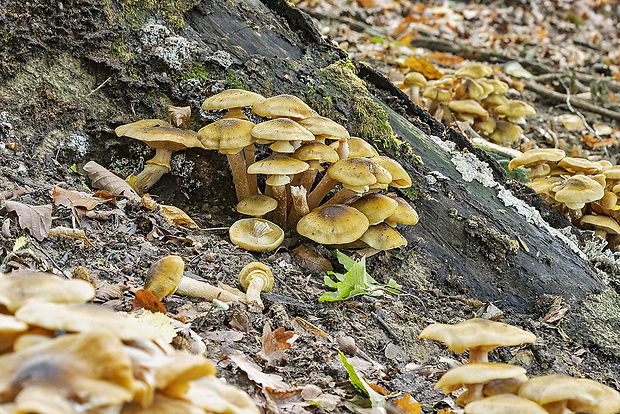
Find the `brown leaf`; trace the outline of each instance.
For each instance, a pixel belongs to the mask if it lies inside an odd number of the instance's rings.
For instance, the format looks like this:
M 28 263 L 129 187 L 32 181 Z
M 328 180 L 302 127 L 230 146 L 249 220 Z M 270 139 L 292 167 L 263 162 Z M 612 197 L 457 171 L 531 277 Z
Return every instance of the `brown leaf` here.
M 31 235 L 40 242 L 48 235 L 51 228 L 52 220 L 52 205 L 36 206 L 31 206 L 19 202 L 6 200 L 5 204 L 8 211 L 14 211 L 17 215 L 19 220 L 19 224 L 22 229 L 28 229 Z
M 249 379 L 269 389 L 277 391 L 286 391 L 290 388 L 288 384 L 284 383 L 282 377 L 276 374 L 265 374 L 258 365 L 248 359 L 245 355 L 238 351 L 234 351 L 228 355 L 228 358 L 234 362 L 238 367 L 246 373 Z
M 120 197 L 124 197 L 111 194 L 108 191 L 104 190 L 99 190 L 94 193 L 93 192 L 93 197 L 98 198 L 105 200 L 106 203 L 109 203 L 115 205 L 117 204 L 117 199 Z
M 411 394 L 405 394 L 404 398 L 398 399 L 393 401 L 396 405 L 404 410 L 408 414 L 421 414 L 421 404 L 409 395 Z
M 458 56 L 453 55 L 440 52 L 431 53 L 426 55 L 426 58 L 435 62 L 443 66 L 456 66 L 464 61 L 464 59 Z
M 581 137 L 581 141 L 586 145 L 593 148 L 602 147 L 603 143 L 607 146 L 614 144 L 617 140 L 615 137 L 610 138 L 602 139 L 602 141 L 592 135 L 586 134 Z
M 405 65 L 412 70 L 422 73 L 426 79 L 431 80 L 436 79 L 440 79 L 444 74 L 435 68 L 433 64 L 427 59 L 421 58 L 415 56 L 411 56 L 404 61 Z
M 82 192 L 67 190 L 57 186 L 54 186 L 52 191 L 53 203 L 70 209 L 73 207 L 81 207 L 87 210 L 93 210 L 100 202 L 88 194 Z
M 133 202 L 140 202 L 140 198 L 137 194 L 131 187 L 131 186 L 122 179 L 118 177 L 102 166 L 93 161 L 90 161 L 83 166 L 92 182 L 93 187 L 105 190 L 114 195 L 121 195 L 126 197 Z
M 157 299 L 151 291 L 140 289 L 135 292 L 135 297 L 132 303 L 132 311 L 139 309 L 145 309 L 154 312 L 160 312 L 166 315 L 167 310 L 163 304 Z
M 264 327 L 261 339 L 261 351 L 256 355 L 260 358 L 266 361 L 268 366 L 274 366 L 281 362 L 286 360 L 287 358 L 285 351 L 291 347 L 291 344 L 286 341 L 293 337 L 294 333 L 290 331 L 286 331 L 281 327 L 272 332 L 270 325 L 267 323 Z
M 184 227 L 191 229 L 196 229 L 200 227 L 184 212 L 180 209 L 174 206 L 166 205 L 160 205 L 160 209 L 159 211 L 161 215 L 170 225 Z
M 291 255 L 295 263 L 305 270 L 317 273 L 321 273 L 329 271 L 333 271 L 333 267 L 330 261 L 323 257 L 304 245 L 301 245 L 291 251 Z

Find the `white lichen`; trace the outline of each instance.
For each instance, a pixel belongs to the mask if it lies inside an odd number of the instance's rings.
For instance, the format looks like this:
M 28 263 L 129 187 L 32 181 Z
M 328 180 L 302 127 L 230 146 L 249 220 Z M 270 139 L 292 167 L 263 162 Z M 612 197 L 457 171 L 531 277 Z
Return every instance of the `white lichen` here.
M 90 139 L 85 135 L 81 133 L 76 131 L 76 132 L 69 136 L 65 142 L 64 141 L 63 147 L 70 149 L 76 152 L 80 156 L 85 156 L 90 148 Z
M 187 159 L 184 153 L 180 152 L 173 155 L 170 162 L 171 170 L 170 172 L 175 175 L 185 178 L 190 176 L 195 167 L 195 163 L 192 161 Z
M 153 21 L 149 21 L 142 26 L 138 38 L 141 44 L 135 48 L 137 53 L 146 53 L 158 58 L 166 64 L 171 69 L 175 71 L 181 71 L 186 64 L 194 61 L 199 49 L 198 44 L 181 36 L 177 36 L 164 25 Z
M 13 126 L 11 120 L 10 114 L 6 111 L 2 111 L 0 114 L 0 140 L 6 142 L 14 138 L 13 133 Z

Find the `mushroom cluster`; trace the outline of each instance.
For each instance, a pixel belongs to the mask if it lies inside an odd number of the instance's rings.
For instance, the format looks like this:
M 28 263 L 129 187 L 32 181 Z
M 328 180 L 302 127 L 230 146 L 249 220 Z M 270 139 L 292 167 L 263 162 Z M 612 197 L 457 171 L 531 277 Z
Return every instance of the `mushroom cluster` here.
M 422 90 L 422 95 L 426 100 L 429 112 L 434 115 L 436 119 L 448 125 L 458 120 L 472 126 L 475 131 L 494 142 L 503 144 L 516 142 L 522 134 L 523 130 L 520 125 L 525 124 L 525 116 L 537 114 L 534 107 L 524 101 L 516 100 L 510 100 L 505 96 L 509 89 L 508 84 L 493 77 L 493 68 L 476 62 L 461 67 L 453 74 L 445 75 L 439 79 L 427 81 L 420 72 L 411 72 L 406 75 L 400 87 L 404 90 L 408 90 L 413 101 L 419 104 L 419 91 Z
M 66 280 L 54 275 L 40 272 L 20 271 L 7 274 L 0 274 L 0 411 L 4 413 L 54 413 L 111 412 L 124 414 L 149 413 L 258 413 L 258 409 L 247 394 L 232 386 L 221 383 L 215 376 L 216 370 L 205 356 L 176 351 L 170 344 L 170 332 L 133 316 L 118 313 L 100 306 L 85 304 L 95 296 L 94 288 L 84 280 Z
M 592 161 L 582 158 L 568 157 L 562 149 L 539 149 L 526 150 L 522 155 L 511 160 L 508 166 L 509 171 L 522 166 L 531 169 L 528 177 L 533 180 L 527 185 L 538 193 L 548 202 L 568 215 L 576 226 L 583 229 L 593 229 L 595 233 L 608 241 L 608 245 L 613 249 L 620 244 L 620 206 L 617 201 L 620 193 L 620 167 L 605 161 Z
M 442 388 L 444 393 L 448 394 L 462 388 L 467 389 L 456 398 L 457 404 L 464 407 L 465 414 L 471 414 L 552 413 L 562 413 L 583 412 L 603 414 L 613 414 L 620 411 L 620 393 L 607 386 L 591 380 L 558 375 L 550 375 L 531 379 L 527 378 L 525 369 L 508 364 L 488 362 L 488 352 L 500 346 L 512 346 L 528 343 L 533 343 L 536 339 L 535 335 L 516 327 L 484 319 L 474 318 L 454 325 L 440 324 L 431 324 L 421 332 L 420 337 L 437 340 L 445 343 L 453 352 L 462 353 L 469 349 L 470 363 L 448 370 L 436 384 L 435 389 Z
M 330 119 L 320 116 L 301 100 L 293 95 L 280 95 L 265 99 L 251 92 L 234 89 L 224 91 L 207 99 L 202 107 L 205 111 L 249 107 L 254 114 L 268 119 L 255 125 L 240 111 L 228 112 L 224 118 L 202 128 L 196 135 L 206 149 L 216 149 L 228 155 L 238 198 L 237 211 L 251 217 L 235 222 L 229 232 L 233 243 L 249 251 L 272 251 L 283 241 L 284 231 L 292 230 L 319 243 L 334 245 L 351 245 L 355 242 L 362 246 L 380 250 L 392 249 L 406 244 L 406 240 L 394 229 L 397 223 L 416 224 L 418 219 L 416 212 L 404 199 L 391 195 L 378 194 L 389 187 L 402 188 L 411 186 L 411 179 L 405 170 L 394 160 L 380 155 L 366 140 L 350 136 L 346 128 Z M 257 146 L 262 146 L 267 157 L 256 159 Z M 257 176 L 265 176 L 265 187 L 259 188 Z M 340 188 L 333 197 L 325 199 L 334 188 Z

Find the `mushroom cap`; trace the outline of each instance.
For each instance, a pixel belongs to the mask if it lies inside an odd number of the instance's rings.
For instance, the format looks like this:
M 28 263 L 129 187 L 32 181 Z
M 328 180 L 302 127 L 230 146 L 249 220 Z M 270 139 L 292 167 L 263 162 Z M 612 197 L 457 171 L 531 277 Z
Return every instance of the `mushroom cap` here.
M 312 141 L 315 139 L 314 134 L 293 120 L 286 118 L 277 118 L 257 124 L 252 130 L 252 136 L 258 139 L 277 141 L 291 141 L 295 140 L 306 141 Z
M 614 218 L 606 216 L 598 215 L 585 215 L 581 218 L 580 222 L 582 226 L 588 225 L 597 228 L 601 229 L 611 234 L 620 235 L 620 226 Z
M 521 414 L 525 413 L 532 414 L 549 414 L 546 410 L 537 404 L 527 399 L 511 394 L 502 394 L 472 402 L 466 405 L 464 409 L 464 414 Z
M 407 245 L 407 241 L 401 234 L 386 223 L 380 223 L 375 225 L 371 225 L 365 233 L 359 239 L 372 248 L 379 250 L 388 250 Z
M 176 290 L 183 276 L 184 266 L 184 261 L 180 256 L 174 255 L 169 255 L 158 260 L 151 266 L 146 275 L 144 289 L 152 292 L 157 299 L 161 301 L 165 297 L 172 295 Z
M 313 116 L 300 120 L 299 124 L 311 132 L 314 136 L 320 135 L 327 136 L 327 138 L 336 139 L 349 138 L 349 134 L 345 127 L 328 118 L 319 116 Z
M 455 76 L 460 77 L 467 77 L 475 79 L 490 77 L 493 73 L 493 69 L 486 65 L 478 63 L 470 63 L 465 65 L 460 68 L 455 72 Z
M 505 104 L 509 102 L 508 98 L 505 97 L 505 95 L 498 93 L 493 93 L 481 101 L 487 107 L 496 107 Z
M 397 208 L 392 215 L 385 219 L 386 223 L 393 225 L 397 223 L 408 225 L 414 225 L 418 223 L 419 217 L 417 213 L 413 207 L 404 199 L 400 197 L 394 197 L 394 199 L 398 204 Z
M 452 98 L 452 94 L 451 92 L 441 88 L 437 85 L 429 82 L 423 92 L 423 97 L 437 101 L 441 102 L 450 101 Z
M 362 157 L 371 158 L 379 156 L 379 154 L 375 148 L 370 144 L 366 141 L 360 138 L 356 137 L 350 137 L 347 141 L 348 146 L 349 150 L 348 158 Z M 339 146 L 339 142 L 334 142 L 329 145 L 332 149 L 336 150 Z
M 553 196 L 556 194 L 551 190 L 559 185 L 564 181 L 561 177 L 555 176 L 550 176 L 548 177 L 535 179 L 527 184 L 526 185 L 534 190 L 538 194 L 543 194 Z
M 201 106 L 203 110 L 214 110 L 236 108 L 240 108 L 254 105 L 266 99 L 264 97 L 256 93 L 240 89 L 228 89 L 206 99 Z
M 596 399 L 589 393 L 587 388 L 583 386 L 579 379 L 567 376 L 559 375 L 548 375 L 530 379 L 520 386 L 518 393 L 519 396 L 535 402 L 540 405 L 544 405 L 562 401 L 578 401 L 584 404 L 596 404 Z
M 283 175 L 297 174 L 306 171 L 309 167 L 308 163 L 280 154 L 276 154 L 259 161 L 257 161 L 248 167 L 247 172 L 250 174 Z
M 462 353 L 471 348 L 478 348 L 484 351 L 490 351 L 500 346 L 510 346 L 519 345 L 523 343 L 533 343 L 536 339 L 535 335 L 520 328 L 506 324 L 485 319 L 477 318 L 473 318 L 457 324 L 452 325 L 446 324 L 431 324 L 422 331 L 419 337 L 440 341 L 446 344 L 454 353 Z
M 620 180 L 620 165 L 614 165 L 610 166 L 604 166 L 602 172 L 608 180 Z M 601 163 L 600 160 L 599 163 Z
M 393 181 L 390 173 L 376 162 L 368 158 L 360 157 L 354 157 L 340 160 L 329 167 L 327 172 L 331 178 L 340 181 L 344 187 L 356 191 L 359 187 L 369 186 L 377 183 L 382 184 L 389 184 Z
M 501 115 L 512 118 L 518 118 L 523 117 L 529 115 L 535 115 L 536 111 L 533 106 L 523 101 L 518 100 L 514 100 L 504 104 L 500 105 L 494 108 L 494 112 L 499 115 Z
M 484 363 L 471 363 L 454 368 L 446 372 L 435 385 L 434 389 L 443 388 L 444 394 L 448 394 L 469 384 L 485 384 L 493 380 L 522 377 L 527 373 L 524 368 L 512 365 L 500 363 L 492 363 L 486 362 Z
M 526 151 L 520 156 L 512 159 L 509 164 L 508 169 L 511 171 L 516 168 L 521 167 L 528 167 L 537 164 L 548 162 L 555 162 L 559 161 L 566 156 L 565 152 L 560 149 L 545 149 L 539 148 L 537 149 L 533 149 Z
M 455 95 L 461 99 L 464 98 L 469 98 L 478 100 L 494 91 L 493 88 L 487 85 L 486 89 L 478 82 L 470 78 L 462 78 L 455 90 Z M 458 102 L 457 100 L 452 102 Z
M 409 175 L 401 165 L 396 161 L 388 157 L 384 156 L 379 156 L 371 158 L 372 160 L 388 171 L 392 175 L 392 180 L 389 185 L 396 188 L 406 188 L 411 187 L 412 183 L 411 177 Z
M 496 127 L 492 134 L 489 135 L 489 137 L 493 142 L 500 143 L 509 143 L 518 141 L 518 140 L 523 133 L 523 129 L 518 125 L 514 123 L 506 121 L 500 120 L 496 125 Z
M 142 141 L 153 148 L 164 148 L 173 151 L 182 150 L 195 147 L 202 148 L 202 143 L 198 140 L 196 132 L 189 130 L 185 130 L 173 127 L 166 121 L 155 119 L 147 119 L 116 127 L 115 132 L 118 137 L 125 136 Z
M 13 316 L 0 313 L 0 354 L 4 353 L 5 351 L 10 350 L 14 347 L 14 343 L 19 336 L 28 330 L 28 324 L 18 320 Z
M 497 123 L 495 119 L 491 117 L 483 121 L 481 120 L 476 120 L 474 124 L 474 127 L 478 130 L 483 132 L 486 134 L 490 134 L 495 130 L 496 126 Z
M 22 306 L 34 301 L 45 302 L 70 303 L 84 303 L 89 301 L 95 297 L 95 291 L 92 285 L 84 280 L 76 279 L 67 280 L 55 275 L 47 273 L 30 271 L 14 271 L 9 274 L 0 274 L 0 305 L 4 305 L 12 314 Z
M 254 278 L 259 278 L 263 279 L 264 283 L 261 292 L 269 292 L 273 288 L 274 280 L 273 274 L 269 266 L 265 264 L 258 262 L 251 262 L 244 267 L 239 274 L 238 278 L 239 284 L 244 288 L 242 289 L 247 290 L 251 280 Z
M 277 201 L 271 197 L 259 194 L 255 194 L 248 197 L 241 201 L 237 204 L 236 209 L 239 213 L 255 217 L 260 217 L 266 214 L 271 211 L 275 210 L 277 206 Z
M 459 113 L 470 114 L 484 119 L 488 119 L 488 112 L 476 101 L 472 99 L 467 99 L 463 100 L 457 100 L 448 102 L 448 107 L 453 111 Z
M 212 123 L 204 127 L 199 130 L 197 136 L 204 148 L 218 150 L 224 153 L 237 153 L 242 149 L 252 144 L 255 140 L 251 133 L 252 129 L 254 128 L 255 124 L 249 121 L 233 118 L 225 118 Z
M 403 81 L 404 85 L 409 86 L 416 86 L 420 88 L 422 88 L 427 85 L 427 81 L 423 74 L 419 72 L 413 71 L 406 74 Z
M 577 380 L 581 385 L 596 401 L 595 403 L 587 403 L 581 400 L 573 400 L 568 403 L 568 408 L 575 412 L 584 412 L 598 414 L 615 414 L 620 412 L 620 393 L 612 388 L 589 379 L 582 378 Z
M 398 202 L 392 198 L 386 196 L 378 193 L 371 193 L 365 195 L 350 205 L 363 213 L 368 219 L 370 225 L 378 224 L 394 213 L 398 206 Z
M 96 330 L 107 330 L 114 333 L 123 340 L 146 339 L 158 339 L 162 337 L 162 333 L 159 329 L 144 323 L 133 317 L 116 312 L 104 307 L 90 304 L 63 304 L 39 302 L 32 302 L 20 308 L 15 314 L 16 318 L 31 325 L 53 330 L 63 330 L 69 332 L 88 332 Z
M 321 163 L 325 162 L 334 163 L 340 160 L 336 150 L 320 142 L 309 142 L 300 146 L 292 155 L 292 157 L 303 161 L 317 161 Z
M 558 202 L 569 204 L 578 203 L 587 203 L 599 200 L 604 196 L 604 189 L 598 182 L 584 175 L 575 175 L 567 179 L 561 184 L 552 189 L 555 193 L 554 197 Z
M 284 232 L 279 226 L 265 219 L 253 218 L 237 220 L 229 229 L 229 235 L 232 243 L 248 251 L 271 251 L 276 249 L 282 242 L 284 238 Z
M 131 361 L 124 351 L 122 341 L 110 332 L 103 330 L 95 330 L 82 334 L 66 334 L 0 357 L 0 394 L 5 395 L 17 394 L 15 400 L 16 405 L 21 407 L 19 412 L 33 412 L 26 408 L 32 400 L 40 400 L 44 391 L 48 390 L 48 404 L 55 406 L 59 403 L 67 401 L 72 410 L 63 412 L 74 412 L 99 411 L 95 408 L 125 403 L 133 400 L 135 381 L 134 383 Z M 74 314 L 74 319 L 79 319 L 80 314 Z M 57 412 L 44 410 L 35 412 Z M 36 393 L 38 398 L 33 398 Z
M 297 232 L 301 235 L 321 244 L 344 244 L 352 242 L 358 239 L 365 233 L 369 226 L 368 220 L 364 214 L 352 207 L 338 204 L 326 205 L 317 208 L 305 216 L 301 218 L 297 225 Z
M 484 88 L 484 85 L 488 85 L 492 87 L 493 89 L 493 93 L 502 95 L 507 93 L 509 89 L 509 85 L 505 82 L 501 81 L 497 79 L 480 79 L 479 82 Z
M 302 119 L 310 117 L 315 115 L 314 111 L 300 99 L 292 95 L 282 94 L 264 100 L 253 105 L 252 112 L 257 115 L 265 117 L 286 117 Z
M 584 158 L 564 157 L 558 162 L 558 166 L 568 171 L 573 173 L 582 172 L 585 174 L 591 174 L 598 173 L 603 171 L 603 166 L 597 162 L 590 161 Z

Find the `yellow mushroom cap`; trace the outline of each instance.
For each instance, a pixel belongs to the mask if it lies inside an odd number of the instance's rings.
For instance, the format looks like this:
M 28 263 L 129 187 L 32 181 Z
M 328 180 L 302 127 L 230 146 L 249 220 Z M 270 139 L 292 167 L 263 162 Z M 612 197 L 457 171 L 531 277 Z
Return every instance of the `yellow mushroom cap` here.
M 10 350 L 14 347 L 14 343 L 20 335 L 28 330 L 28 324 L 18 320 L 13 316 L 0 313 L 0 354 L 4 353 L 5 351 Z
M 240 151 L 244 148 L 252 144 L 255 140 L 252 135 L 251 132 L 255 125 L 250 121 L 232 118 L 228 118 L 219 120 L 204 127 L 198 131 L 198 138 L 206 149 L 214 149 L 219 150 L 224 153 L 236 153 Z
M 509 164 L 508 169 L 511 171 L 516 168 L 521 167 L 528 167 L 537 164 L 548 162 L 555 162 L 559 161 L 566 156 L 565 151 L 558 149 L 544 149 L 540 148 L 538 149 L 533 149 L 526 151 L 520 156 L 512 159 Z
M 293 120 L 286 118 L 278 118 L 257 124 L 252 130 L 252 134 L 255 138 L 260 139 L 278 141 L 290 141 L 294 140 L 307 141 L 313 141 L 315 138 L 311 132 Z
M 437 101 L 441 102 L 450 101 L 452 98 L 452 94 L 451 92 L 441 88 L 438 86 L 433 84 L 433 85 L 429 82 L 423 93 L 423 97 Z
M 583 158 L 565 157 L 558 162 L 558 166 L 568 171 L 573 173 L 582 172 L 585 174 L 592 174 L 597 173 L 603 171 L 603 167 L 601 164 Z
M 305 162 L 280 154 L 276 154 L 261 160 L 257 161 L 248 167 L 247 172 L 250 174 L 285 175 L 297 174 L 307 170 L 310 166 Z
M 309 162 L 311 169 L 319 169 L 315 164 L 327 162 L 332 163 L 339 161 L 339 157 L 336 151 L 332 148 L 319 142 L 309 142 L 300 146 L 292 155 L 292 157 L 300 160 Z M 310 162 L 314 160 L 314 163 Z
M 300 99 L 294 96 L 283 94 L 266 99 L 253 105 L 252 112 L 259 116 L 268 117 L 286 117 L 302 119 L 310 117 L 315 115 L 314 111 Z
M 478 100 L 482 97 L 489 95 L 493 91 L 492 87 L 487 86 L 487 90 L 479 83 L 477 81 L 470 78 L 463 78 L 459 83 L 459 84 L 455 90 L 455 95 L 460 99 L 465 98 L 469 98 Z M 459 102 L 457 101 L 451 101 L 454 102 Z
M 378 156 L 372 158 L 372 160 L 388 171 L 392 177 L 392 180 L 389 185 L 396 188 L 407 188 L 412 185 L 412 181 L 410 176 L 400 164 L 396 161 L 388 157 L 384 156 Z
M 115 129 L 116 135 L 120 137 L 125 136 L 139 140 L 154 148 L 163 148 L 174 151 L 197 147 L 201 149 L 202 145 L 198 139 L 196 132 L 172 127 L 168 122 L 156 119 L 151 119 L 147 120 L 142 120 L 132 123 L 120 126 Z
M 413 71 L 406 74 L 403 81 L 404 85 L 409 86 L 416 86 L 420 88 L 422 88 L 427 85 L 427 81 L 423 74 L 419 72 Z
M 414 208 L 404 199 L 400 197 L 394 197 L 394 199 L 398 204 L 397 208 L 392 215 L 385 219 L 386 223 L 394 227 L 398 223 L 406 225 L 414 225 L 418 223 L 419 219 L 418 215 Z
M 501 115 L 512 118 L 518 118 L 523 117 L 529 115 L 535 115 L 536 113 L 535 109 L 529 104 L 523 101 L 517 100 L 513 100 L 505 104 L 498 106 L 494 108 L 494 112 L 499 115 Z
M 520 386 L 518 393 L 519 396 L 535 402 L 540 405 L 544 405 L 564 401 L 579 401 L 585 404 L 593 404 L 597 401 L 580 382 L 577 378 L 560 375 L 548 375 L 530 379 Z
M 300 120 L 299 124 L 316 136 L 328 136 L 328 138 L 334 139 L 349 138 L 349 133 L 343 126 L 328 118 L 317 116 L 313 116 Z
M 368 218 L 370 225 L 374 225 L 380 223 L 395 212 L 399 205 L 397 201 L 384 195 L 377 193 L 371 193 L 365 195 L 350 205 L 360 211 Z
M 493 380 L 502 379 L 523 377 L 526 373 L 525 369 L 521 367 L 502 363 L 471 363 L 451 369 L 444 374 L 436 384 L 434 389 L 443 388 L 444 394 L 448 394 L 465 386 L 471 384 L 485 384 Z
M 368 220 L 364 214 L 352 207 L 344 205 L 335 204 L 333 205 L 325 205 L 317 208 L 305 216 L 301 218 L 297 225 L 297 232 L 301 235 L 321 244 L 343 244 L 350 243 L 358 239 L 365 233 L 369 226 Z
M 555 194 L 552 189 L 560 185 L 563 181 L 562 177 L 554 176 L 549 177 L 536 179 L 526 184 L 526 185 L 534 190 L 538 194 L 543 194 L 551 196 L 554 196 Z
M 172 295 L 176 290 L 183 276 L 184 266 L 184 261 L 180 256 L 174 255 L 169 255 L 158 260 L 150 267 L 145 279 L 144 289 L 152 292 L 157 299 L 161 300 L 165 297 Z
M 264 292 L 269 292 L 273 287 L 274 283 L 274 279 L 273 274 L 269 266 L 259 262 L 251 262 L 244 267 L 239 274 L 238 278 L 239 284 L 244 288 L 242 289 L 247 290 L 251 280 L 256 277 L 261 277 L 264 281 L 261 291 Z
M 464 414 L 521 414 L 525 413 L 532 414 L 549 414 L 546 410 L 537 404 L 527 399 L 511 394 L 502 394 L 472 402 L 466 405 L 464 409 Z
M 371 158 L 379 156 L 379 154 L 373 146 L 366 141 L 360 138 L 356 137 L 350 137 L 347 141 L 348 146 L 349 150 L 348 158 L 362 157 Z M 331 144 L 330 143 L 330 147 L 335 150 L 339 147 L 339 142 L 335 142 Z
M 493 93 L 498 94 L 505 94 L 507 93 L 509 89 L 509 85 L 505 82 L 495 79 L 482 79 L 478 81 L 482 85 L 488 85 L 492 87 L 493 89 Z
M 388 250 L 408 245 L 406 239 L 397 231 L 390 226 L 384 223 L 380 223 L 375 225 L 371 225 L 365 233 L 359 239 L 372 248 L 379 250 Z
M 585 215 L 581 218 L 580 222 L 582 226 L 592 226 L 603 230 L 610 234 L 620 235 L 620 226 L 614 218 L 606 216 L 590 215 Z
M 602 173 L 604 174 L 607 179 L 612 180 L 620 180 L 620 165 L 614 165 L 610 166 L 604 166 Z M 601 161 L 598 162 L 601 163 Z
M 507 103 L 510 101 L 504 95 L 497 93 L 492 93 L 486 98 L 482 100 L 482 103 L 487 107 L 494 107 L 502 105 Z
M 462 100 L 450 101 L 447 106 L 453 111 L 458 113 L 469 114 L 479 117 L 483 119 L 488 119 L 488 112 L 476 101 L 472 99 L 465 99 L 467 100 Z
M 203 102 L 202 107 L 203 110 L 213 110 L 237 108 L 241 108 L 254 105 L 266 99 L 264 97 L 256 93 L 240 89 L 229 89 L 221 92 L 208 98 Z
M 271 251 L 276 249 L 282 242 L 284 238 L 284 232 L 279 226 L 265 219 L 252 218 L 237 220 L 229 229 L 229 235 L 232 243 L 248 251 Z
M 31 302 L 84 303 L 93 299 L 95 295 L 95 290 L 91 284 L 83 280 L 75 279 L 67 280 L 55 275 L 41 272 L 27 271 L 15 271 L 9 274 L 0 274 L 0 305 L 4 305 L 9 311 L 13 313 L 21 307 Z
M 598 182 L 586 176 L 580 175 L 577 175 L 570 177 L 563 183 L 551 189 L 556 193 L 554 197 L 557 201 L 567 204 L 568 207 L 574 209 L 578 209 L 583 207 L 584 203 L 600 200 L 604 195 L 604 189 Z
M 462 353 L 471 348 L 480 348 L 483 350 L 490 351 L 500 346 L 510 346 L 519 345 L 523 343 L 533 343 L 537 337 L 534 334 L 513 326 L 498 322 L 491 321 L 486 319 L 474 318 L 454 325 L 442 324 L 431 324 L 422 331 L 419 337 L 440 341 L 446 344 L 454 353 Z
M 275 210 L 277 206 L 277 201 L 271 197 L 259 194 L 255 194 L 243 200 L 238 203 L 236 208 L 239 213 L 256 217 L 260 217 L 266 214 L 271 211 Z
M 493 74 L 493 69 L 487 65 L 476 63 L 471 63 L 463 66 L 455 72 L 455 76 L 462 77 L 467 77 L 475 79 L 488 77 Z
M 509 143 L 518 141 L 518 140 L 523 133 L 523 129 L 518 125 L 511 122 L 503 121 L 504 120 L 497 122 L 495 130 L 488 136 L 492 141 L 498 143 Z
M 327 172 L 331 178 L 340 181 L 344 187 L 356 191 L 361 188 L 376 184 L 389 184 L 393 181 L 390 173 L 376 162 L 368 158 L 360 157 L 354 157 L 340 160 L 329 167 Z
M 584 412 L 598 414 L 615 414 L 620 412 L 620 393 L 617 391 L 609 387 L 589 379 L 582 378 L 577 380 L 585 391 L 596 400 L 593 404 L 582 400 L 577 400 L 569 401 L 567 405 L 569 409 L 575 412 Z

